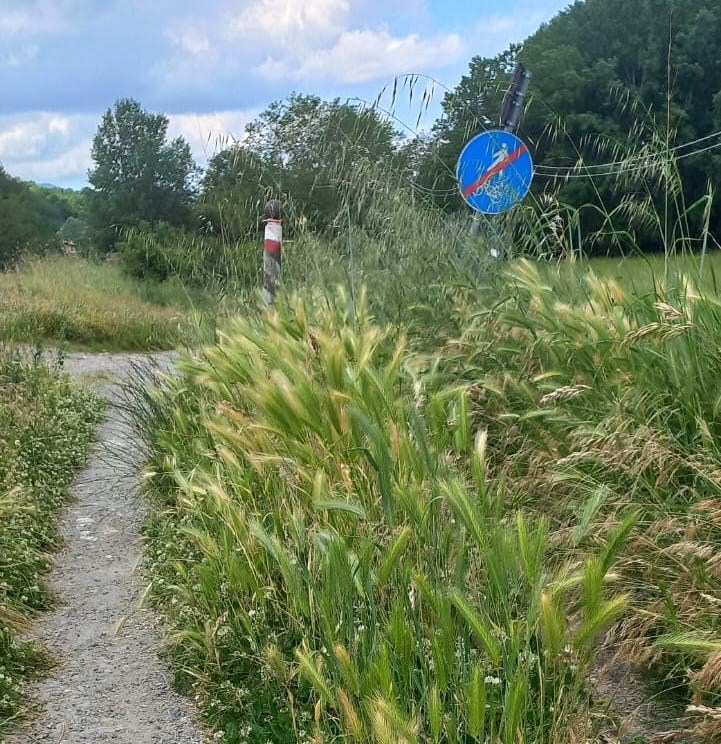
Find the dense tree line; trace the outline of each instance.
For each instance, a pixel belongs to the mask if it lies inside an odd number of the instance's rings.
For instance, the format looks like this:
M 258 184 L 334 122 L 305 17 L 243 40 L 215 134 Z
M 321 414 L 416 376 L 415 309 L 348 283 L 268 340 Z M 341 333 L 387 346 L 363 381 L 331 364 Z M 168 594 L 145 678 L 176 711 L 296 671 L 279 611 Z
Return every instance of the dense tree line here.
M 419 169 L 419 183 L 438 194 L 436 204 L 451 212 L 463 206 L 453 188 L 455 163 L 464 142 L 475 133 L 497 125 L 503 97 L 515 63 L 520 61 L 533 73 L 531 93 L 519 134 L 531 145 L 537 164 L 570 166 L 580 162 L 586 165 L 614 162 L 639 152 L 658 152 L 721 130 L 721 6 L 714 0 L 584 0 L 567 8 L 523 43 L 493 58 L 475 57 L 458 86 L 443 99 L 443 115 L 434 128 Z M 661 168 L 629 172 L 620 180 L 610 176 L 561 180 L 536 177 L 534 193 L 553 192 L 559 200 L 577 208 L 587 205 L 582 223 L 587 234 L 607 223 L 605 215 L 612 214 L 619 230 L 627 230 L 634 243 L 651 250 L 658 246 L 658 236 L 649 226 L 649 210 L 663 210 L 662 202 L 669 190 L 679 190 L 668 172 Z M 721 149 L 677 161 L 686 204 L 692 204 L 721 178 Z M 610 240 L 595 242 L 596 249 L 604 251 L 621 247 Z M 721 231 L 721 210 L 712 216 L 717 236 Z M 702 219 L 698 209 L 694 219 Z
M 75 202 L 19 182 L 0 171 L 0 217 L 6 227 L 0 240 L 0 261 L 7 263 L 22 249 L 61 237 L 88 235 L 100 253 L 121 245 L 132 253 L 135 273 L 167 274 L 172 267 L 160 254 L 153 256 L 148 240 L 138 243 L 137 231 L 155 235 L 161 252 L 163 239 L 177 245 L 180 234 L 205 242 L 201 255 L 222 255 L 211 242 L 225 244 L 257 239 L 265 199 L 280 197 L 288 207 L 290 229 L 301 227 L 327 234 L 364 220 L 363 202 L 380 176 L 410 182 L 438 207 L 450 213 L 467 213 L 455 184 L 455 163 L 466 141 L 477 132 L 496 126 L 514 66 L 520 60 L 532 73 L 532 88 L 518 133 L 531 145 L 536 164 L 568 166 L 616 162 L 638 153 L 658 152 L 721 130 L 721 7 L 713 0 L 587 0 L 571 5 L 525 41 L 492 58 L 474 57 L 456 88 L 445 95 L 439 120 L 428 134 L 405 142 L 378 110 L 297 94 L 273 103 L 248 127 L 243 138 L 216 153 L 202 177 L 183 138 L 168 141 L 168 117 L 145 111 L 137 101 L 123 98 L 104 114 L 93 143 L 90 187 Z M 553 179 L 539 174 L 529 204 L 548 203 L 546 196 L 583 212 L 581 230 L 590 236 L 603 227 L 610 236 L 626 235 L 631 243 L 652 250 L 660 246 L 651 211 L 659 212 L 670 189 L 677 209 L 697 201 L 721 176 L 721 150 L 712 150 L 701 156 L 679 160 L 675 174 L 660 167 L 630 170 L 622 180 L 612 177 Z M 624 249 L 617 236 L 586 243 L 585 248 L 600 251 Z M 717 235 L 721 234 L 721 211 L 717 207 L 710 217 Z M 691 225 L 703 218 L 698 207 L 687 219 Z M 134 247 L 128 248 L 129 228 L 136 231 Z M 370 184 L 364 193 L 357 184 Z
M 55 245 L 60 238 L 58 234 L 69 219 L 76 218 L 79 212 L 81 196 L 72 190 L 42 188 L 32 183 L 26 183 L 7 174 L 0 164 L 0 268 L 11 266 L 23 252 L 44 250 Z

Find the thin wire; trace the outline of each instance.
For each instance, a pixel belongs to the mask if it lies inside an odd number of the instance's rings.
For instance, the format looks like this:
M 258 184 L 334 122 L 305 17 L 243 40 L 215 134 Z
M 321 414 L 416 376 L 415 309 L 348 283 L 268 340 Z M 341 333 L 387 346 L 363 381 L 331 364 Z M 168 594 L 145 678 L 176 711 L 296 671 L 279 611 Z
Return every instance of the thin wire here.
M 540 166 L 535 168 L 536 175 L 552 178 L 575 179 L 614 176 L 637 171 L 652 164 L 657 161 L 661 161 L 664 157 L 663 153 L 657 153 L 642 157 L 643 162 L 634 163 L 628 162 L 625 163 L 626 167 L 612 169 L 601 172 L 569 172 L 566 173 L 548 172 L 540 169 Z M 711 145 L 691 152 L 676 156 L 675 160 L 678 161 L 705 153 L 716 149 L 721 148 L 721 141 Z M 717 136 L 721 136 L 720 132 Z
M 534 173 L 540 177 L 572 179 L 615 176 L 640 169 L 661 161 L 667 154 L 661 153 L 650 153 L 645 155 L 640 154 L 621 160 L 600 164 L 565 166 L 548 166 L 540 164 L 534 167 Z M 418 130 L 411 127 L 390 109 L 386 109 L 379 104 L 385 92 L 385 88 L 373 103 L 359 98 L 348 98 L 349 101 L 355 100 L 380 111 L 391 118 L 412 134 L 418 137 Z M 429 188 L 408 179 L 410 186 L 423 196 L 449 196 L 458 192 L 458 188 L 438 189 Z M 667 152 L 675 154 L 693 146 L 721 136 L 721 130 L 692 141 L 678 145 Z M 394 79 L 403 80 L 405 84 L 410 79 L 424 79 L 450 93 L 456 93 L 429 75 L 407 73 Z M 486 126 L 480 116 L 461 100 L 461 106 L 472 115 L 482 132 L 495 131 Z M 720 142 L 707 148 L 677 156 L 677 161 L 721 146 Z M 538 200 L 533 193 L 531 198 L 538 204 Z M 444 168 L 448 167 L 434 154 Z M 448 168 L 449 175 L 457 176 Z M 395 88 L 392 96 L 395 102 Z
M 535 169 L 539 175 L 561 175 L 565 173 L 573 174 L 581 169 L 588 171 L 599 169 L 615 172 L 619 170 L 616 166 L 621 166 L 623 170 L 633 170 L 632 164 L 638 161 L 646 163 L 650 160 L 659 160 L 666 157 L 665 153 L 637 154 L 624 160 L 615 161 L 603 164 L 596 164 L 569 166 L 550 166 L 538 165 Z M 668 149 L 669 154 L 679 152 L 695 145 L 700 144 L 709 140 L 721 137 L 721 130 L 692 141 Z M 721 143 L 716 143 L 715 145 L 677 156 L 677 160 L 704 152 L 719 146 Z
M 630 164 L 641 160 L 643 165 L 647 165 L 649 161 L 662 160 L 667 157 L 667 153 L 651 153 L 649 154 L 638 154 L 625 159 L 598 164 L 563 166 L 537 165 L 533 170 L 539 175 L 561 175 L 566 173 L 571 177 L 582 178 L 591 175 L 605 176 L 636 169 Z M 419 73 L 406 73 L 395 77 L 404 81 L 416 79 L 426 80 L 454 96 L 457 92 L 431 76 Z M 721 137 L 721 130 L 678 145 L 668 150 L 668 154 L 676 153 L 707 141 Z M 463 109 L 473 115 L 474 120 L 478 122 L 482 131 L 494 131 L 484 126 L 481 116 L 470 107 L 465 101 L 459 100 Z M 709 151 L 721 145 L 718 143 L 712 146 L 677 156 L 679 160 Z M 379 108 L 382 111 L 398 120 L 394 113 Z M 382 97 L 383 92 L 376 100 L 376 108 Z M 450 193 L 457 189 L 453 189 L 436 193 Z M 603 173 L 586 173 L 595 170 L 604 171 Z M 410 127 L 403 122 L 408 131 L 413 131 Z M 500 90 L 503 85 L 498 85 L 496 90 Z M 585 173 L 578 173 L 582 168 Z

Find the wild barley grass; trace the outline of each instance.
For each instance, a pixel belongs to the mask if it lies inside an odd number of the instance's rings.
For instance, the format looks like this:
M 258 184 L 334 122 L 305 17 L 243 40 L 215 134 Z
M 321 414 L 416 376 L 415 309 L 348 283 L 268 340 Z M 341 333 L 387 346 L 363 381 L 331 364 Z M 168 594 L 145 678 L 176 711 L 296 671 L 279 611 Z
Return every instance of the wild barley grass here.
M 555 290 L 557 280 L 563 281 L 564 266 L 555 275 L 526 262 L 513 267 L 506 297 L 497 313 L 474 312 L 465 333 L 445 358 L 457 353 L 455 374 L 474 383 L 477 418 L 497 447 L 489 459 L 493 477 L 502 479 L 524 504 L 531 492 L 552 494 L 541 501 L 543 510 L 560 531 L 573 525 L 574 511 L 583 510 L 585 528 L 575 535 L 580 544 L 594 544 L 594 531 L 615 520 L 619 509 L 638 509 L 639 525 L 618 570 L 637 610 L 616 627 L 607 641 L 615 651 L 660 676 L 670 693 L 680 685 L 692 690 L 697 699 L 715 704 L 720 693 L 713 674 L 702 674 L 713 661 L 709 650 L 719 636 L 717 609 L 721 599 L 717 561 L 720 527 L 712 515 L 721 490 L 721 475 L 718 443 L 720 310 L 716 295 L 699 290 L 691 278 L 680 276 L 670 284 L 655 281 L 656 290 L 639 296 L 591 273 L 583 274 L 570 302 Z
M 477 425 L 468 386 L 437 378 L 426 360 L 407 350 L 402 337 L 371 322 L 360 294 L 353 304 L 342 294 L 314 302 L 295 300 L 257 321 L 239 319 L 229 324 L 218 345 L 180 363 L 181 379 L 166 378 L 166 389 L 148 393 L 158 415 L 148 431 L 151 459 L 147 479 L 166 507 L 149 528 L 150 565 L 157 599 L 173 624 L 172 640 L 181 680 L 195 691 L 210 721 L 230 741 L 437 741 L 564 742 L 591 735 L 587 680 L 600 636 L 626 609 L 626 596 L 604 587 L 637 516 L 633 513 L 599 534 L 596 544 L 573 555 L 553 549 L 548 522 L 515 508 L 504 484 L 486 477 L 487 437 Z
M 197 695 L 211 723 L 230 741 L 298 740 L 559 742 L 593 739 L 605 704 L 589 680 L 599 643 L 605 655 L 641 665 L 675 701 L 684 689 L 699 725 L 679 728 L 690 741 L 715 725 L 698 711 L 719 703 L 718 658 L 720 455 L 718 445 L 720 304 L 685 276 L 639 296 L 614 280 L 583 271 L 566 295 L 558 295 L 568 270 L 515 261 L 503 283 L 470 292 L 446 326 L 464 329 L 456 339 L 438 335 L 436 354 L 407 343 L 401 325 L 378 326 L 369 318 L 362 292 L 293 300 L 262 317 L 229 322 L 218 344 L 182 361 L 179 379 L 169 378 L 145 398 L 145 428 L 151 460 L 148 484 L 163 506 L 148 531 L 156 600 L 170 617 L 178 680 Z
M 28 360 L 0 346 L 0 734 L 25 711 L 24 687 L 27 680 L 42 670 L 49 661 L 41 650 L 19 638 L 18 634 L 38 612 L 49 608 L 51 599 L 43 583 L 43 576 L 49 567 L 52 551 L 59 545 L 55 525 L 58 513 L 68 498 L 68 488 L 75 474 L 84 461 L 95 426 L 101 415 L 101 406 L 94 397 L 72 385 L 57 367 L 49 367 L 37 357 Z
M 0 339 L 29 343 L 46 342 L 109 350 L 141 350 L 169 348 L 191 340 L 194 336 L 188 310 L 190 299 L 185 296 L 181 286 L 143 284 L 126 278 L 118 266 L 94 263 L 73 257 L 44 258 L 25 264 L 19 270 L 0 275 Z

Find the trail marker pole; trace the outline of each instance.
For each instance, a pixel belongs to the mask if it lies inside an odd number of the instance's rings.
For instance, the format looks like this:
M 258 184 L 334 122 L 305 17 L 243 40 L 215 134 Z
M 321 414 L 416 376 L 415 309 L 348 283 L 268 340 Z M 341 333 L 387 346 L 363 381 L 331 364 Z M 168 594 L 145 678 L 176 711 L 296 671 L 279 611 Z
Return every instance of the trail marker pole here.
M 277 200 L 270 200 L 265 205 L 265 213 L 264 220 L 265 224 L 263 268 L 263 295 L 265 302 L 271 305 L 274 301 L 277 287 L 281 274 L 281 256 L 282 236 L 281 203 Z

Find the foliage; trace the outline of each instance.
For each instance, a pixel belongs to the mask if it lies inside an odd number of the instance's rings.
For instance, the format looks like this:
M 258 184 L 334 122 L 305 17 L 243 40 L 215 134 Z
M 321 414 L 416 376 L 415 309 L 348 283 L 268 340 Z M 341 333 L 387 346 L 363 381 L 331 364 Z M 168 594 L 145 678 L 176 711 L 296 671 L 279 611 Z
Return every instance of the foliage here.
M 59 196 L 53 191 L 44 190 L 11 177 L 0 167 L 0 223 L 2 227 L 0 234 L 0 269 L 13 265 L 24 251 L 42 251 L 56 242 L 56 233 L 65 220 L 74 214 L 73 209 L 64 198 Z
M 701 292 L 694 280 L 698 273 L 640 277 L 646 287 L 633 294 L 612 279 L 599 279 L 593 271 L 577 272 L 574 263 L 545 271 L 523 261 L 510 271 L 508 287 L 501 298 L 492 293 L 494 311 L 479 308 L 464 316 L 465 331 L 458 344 L 445 350 L 444 361 L 454 367 L 453 375 L 476 386 L 476 418 L 494 444 L 489 463 L 489 477 L 507 483 L 510 498 L 527 499 L 529 494 L 542 494 L 535 507 L 571 533 L 574 547 L 594 543 L 596 532 L 617 521 L 629 506 L 640 513 L 640 528 L 618 566 L 619 584 L 631 593 L 633 611 L 612 632 L 607 642 L 614 651 L 613 664 L 641 664 L 647 678 L 659 673 L 661 705 L 669 707 L 678 690 L 691 688 L 693 702 L 718 706 L 720 689 L 710 670 L 717 661 L 714 645 L 684 644 L 679 638 L 717 639 L 720 632 L 715 607 L 721 601 L 716 564 L 719 530 L 716 508 L 721 491 L 717 412 L 721 391 L 718 384 L 719 305 L 714 288 Z M 700 731 L 709 725 L 709 717 L 695 734 L 684 727 L 680 741 L 706 741 Z
M 124 229 L 137 226 L 142 222 L 164 221 L 174 225 L 190 225 L 192 200 L 196 170 L 188 144 L 180 137 L 167 143 L 168 118 L 161 114 L 152 114 L 142 109 L 136 100 L 122 99 L 117 101 L 113 109 L 106 111 L 93 141 L 92 154 L 94 165 L 88 176 L 92 189 L 87 193 L 89 226 L 94 230 L 96 248 L 104 252 L 113 247 Z
M 417 168 L 416 182 L 426 189 L 435 193 L 434 202 L 448 211 L 459 209 L 463 203 L 458 192 L 456 177 L 456 162 L 467 141 L 480 131 L 498 126 L 504 93 L 508 86 L 517 57 L 518 46 L 511 46 L 508 50 L 493 58 L 474 57 L 469 64 L 469 72 L 462 77 L 456 88 L 445 93 L 442 103 L 443 114 L 434 124 L 431 139 L 417 143 L 422 149 Z
M 61 226 L 57 233 L 58 238 L 64 241 L 74 242 L 81 251 L 85 254 L 88 242 L 88 227 L 86 223 L 82 218 L 74 216 L 69 216 Z
M 228 326 L 219 345 L 181 362 L 181 378 L 168 377 L 163 388 L 138 403 L 151 454 L 148 480 L 162 504 L 148 535 L 155 594 L 173 624 L 172 639 L 184 682 L 193 686 L 210 720 L 230 742 L 277 740 L 292 730 L 296 741 L 438 741 L 563 742 L 590 735 L 585 680 L 593 662 L 597 638 L 626 608 L 623 595 L 602 588 L 634 519 L 600 533 L 596 546 L 569 556 L 549 533 L 549 523 L 518 510 L 503 483 L 486 478 L 486 434 L 476 426 L 472 388 L 443 381 L 426 358 L 406 351 L 402 337 L 374 325 L 366 316 L 362 296 L 352 303 L 343 294 L 311 302 L 295 300 L 257 321 L 237 319 Z
M 369 166 L 381 164 L 387 171 L 397 168 L 396 134 L 390 124 L 382 118 L 376 109 L 353 106 L 337 100 L 326 102 L 317 97 L 294 94 L 287 100 L 274 102 L 253 122 L 248 125 L 246 141 L 218 154 L 211 162 L 204 181 L 204 193 L 201 204 L 215 231 L 227 231 L 232 238 L 246 237 L 262 212 L 258 207 L 270 195 L 283 197 L 296 225 L 323 231 L 345 224 L 344 208 L 348 202 L 346 183 Z M 230 203 L 246 211 L 246 221 L 235 227 L 233 219 L 225 220 L 226 228 L 216 223 L 228 213 Z
M 215 236 L 195 235 L 163 223 L 159 223 L 153 226 L 142 223 L 137 230 L 129 230 L 117 247 L 126 270 L 133 277 L 155 281 L 165 281 L 172 278 L 190 286 L 200 287 L 221 292 L 228 287 L 238 290 L 248 289 L 256 284 L 260 266 L 261 244 L 257 241 L 253 243 L 227 243 Z
M 234 144 L 215 154 L 210 160 L 201 184 L 201 195 L 195 209 L 204 232 L 215 236 L 227 244 L 259 239 L 265 197 L 272 192 L 271 180 L 266 166 L 259 155 L 238 144 Z
M 47 665 L 47 658 L 38 648 L 20 638 L 20 632 L 37 612 L 50 606 L 51 598 L 42 580 L 50 565 L 50 553 L 61 545 L 55 526 L 59 511 L 68 500 L 68 489 L 77 471 L 84 462 L 94 429 L 101 416 L 101 407 L 98 400 L 73 385 L 58 367 L 48 367 L 37 355 L 29 361 L 3 347 L 0 354 L 0 734 L 23 713 L 25 683 Z
M 463 143 L 476 132 L 496 125 L 513 62 L 521 61 L 533 74 L 527 111 L 520 128 L 520 135 L 532 145 L 536 164 L 577 167 L 571 179 L 537 177 L 533 192 L 543 202 L 543 194 L 552 194 L 561 202 L 582 210 L 581 220 L 585 251 L 595 253 L 622 250 L 624 246 L 612 238 L 590 239 L 598 231 L 630 231 L 630 243 L 644 250 L 658 250 L 662 241 L 657 230 L 632 218 L 651 201 L 657 214 L 663 213 L 670 200 L 674 211 L 674 173 L 661 167 L 648 169 L 647 155 L 666 155 L 672 146 L 689 142 L 721 129 L 720 109 L 716 104 L 721 76 L 718 47 L 721 36 L 721 11 L 709 0 L 646 0 L 632 4 L 617 0 L 588 0 L 574 3 L 523 43 L 494 58 L 474 58 L 456 89 L 445 96 L 443 103 L 444 116 L 434 127 L 434 137 L 421 169 L 421 184 L 439 191 L 435 201 L 449 211 L 461 207 L 459 195 L 451 189 L 455 164 Z M 707 193 L 707 183 L 718 181 L 721 156 L 713 152 L 678 162 L 678 176 L 683 182 L 688 205 L 695 203 Z M 611 162 L 618 164 L 612 170 L 627 170 L 622 179 L 585 177 L 590 165 Z M 714 204 L 711 222 L 714 234 L 719 235 L 721 214 Z M 689 217 L 697 228 L 704 217 L 700 208 Z
M 194 334 L 189 317 L 189 307 L 198 296 L 192 296 L 178 283 L 142 283 L 126 278 L 118 266 L 94 263 L 73 257 L 56 257 L 24 263 L 15 271 L 0 276 L 0 338 L 20 342 L 51 341 L 56 344 L 68 344 L 112 350 L 130 350 L 170 348 L 193 339 Z

